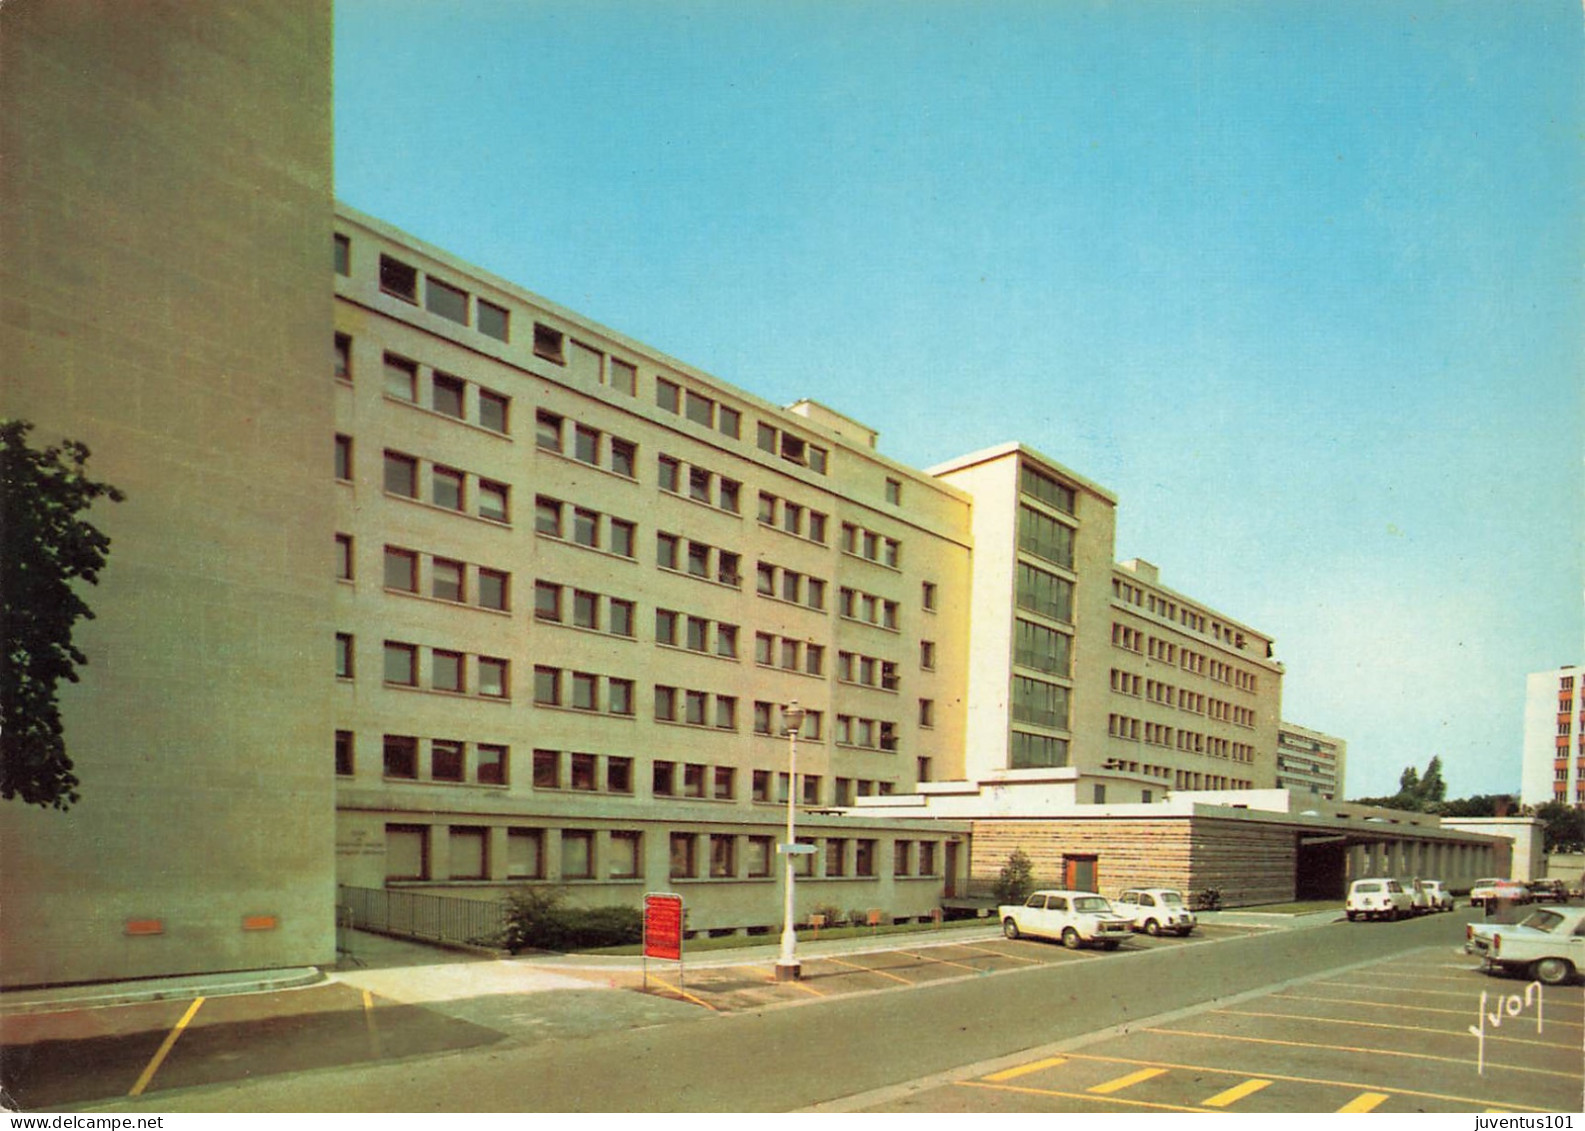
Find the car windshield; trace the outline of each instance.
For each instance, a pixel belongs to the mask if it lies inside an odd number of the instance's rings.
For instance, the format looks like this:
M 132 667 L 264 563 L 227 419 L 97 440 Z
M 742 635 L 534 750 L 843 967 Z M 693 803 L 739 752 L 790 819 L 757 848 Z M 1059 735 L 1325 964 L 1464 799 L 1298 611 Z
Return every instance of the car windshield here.
M 1180 893 L 1173 891 L 1160 892 L 1160 902 L 1164 905 L 1178 906 L 1182 905 L 1184 901 Z
M 1519 925 L 1531 929 L 1549 933 L 1553 932 L 1564 921 L 1564 916 L 1555 911 L 1538 909 L 1520 921 Z
M 1365 883 L 1356 883 L 1353 889 L 1357 892 L 1365 893 L 1378 892 L 1382 890 L 1380 882 L 1367 882 Z
M 1100 913 L 1106 913 L 1111 910 L 1110 905 L 1105 898 L 1097 896 L 1076 898 L 1073 902 L 1074 910 L 1081 912 Z

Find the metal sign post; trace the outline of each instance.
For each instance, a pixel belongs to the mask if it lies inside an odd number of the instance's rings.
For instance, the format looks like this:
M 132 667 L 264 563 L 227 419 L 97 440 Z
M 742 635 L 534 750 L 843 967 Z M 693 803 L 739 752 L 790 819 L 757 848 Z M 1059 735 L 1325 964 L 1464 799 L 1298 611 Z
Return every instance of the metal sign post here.
M 643 966 L 644 988 L 647 992 L 648 960 L 652 957 L 663 960 L 676 961 L 679 965 L 679 987 L 683 986 L 683 972 L 682 949 L 684 913 L 682 896 L 674 893 L 651 892 L 644 895 L 644 911 Z

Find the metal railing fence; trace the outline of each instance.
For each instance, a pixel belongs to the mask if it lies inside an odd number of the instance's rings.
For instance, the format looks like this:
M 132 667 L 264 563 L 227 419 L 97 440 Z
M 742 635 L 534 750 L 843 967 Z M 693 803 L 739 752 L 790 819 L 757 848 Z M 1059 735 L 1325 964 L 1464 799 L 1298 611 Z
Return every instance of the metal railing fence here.
M 372 932 L 443 943 L 496 946 L 506 923 L 506 908 L 502 902 L 461 898 L 395 889 L 373 889 L 340 885 L 338 889 L 339 921 L 346 917 L 349 926 Z

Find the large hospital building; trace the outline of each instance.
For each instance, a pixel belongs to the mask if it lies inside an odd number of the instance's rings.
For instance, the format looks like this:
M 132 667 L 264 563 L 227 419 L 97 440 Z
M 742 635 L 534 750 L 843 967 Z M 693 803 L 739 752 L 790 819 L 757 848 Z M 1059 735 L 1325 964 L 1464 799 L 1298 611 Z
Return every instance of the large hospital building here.
M 1291 897 L 1308 861 L 1329 877 L 1416 860 L 1477 872 L 1490 852 L 1486 838 L 1362 823 L 1357 814 L 1293 814 L 1273 793 L 1283 676 L 1269 635 L 1166 585 L 1153 564 L 1114 560 L 1115 496 L 1031 445 L 1007 442 L 921 471 L 887 458 L 873 428 L 820 403 L 772 404 L 333 201 L 329 0 L 6 5 L 0 51 L 5 223 L 0 229 L 2 415 L 34 420 L 39 443 L 79 438 L 93 450 L 91 472 L 128 495 L 91 513 L 114 545 L 77 640 L 91 661 L 61 699 L 83 799 L 66 813 L 9 803 L 0 830 L 0 949 L 6 986 L 333 962 L 338 888 L 404 889 L 493 900 L 519 884 L 555 884 L 585 904 L 634 904 L 647 889 L 683 893 L 694 930 L 761 930 L 780 921 L 776 846 L 789 790 L 799 808 L 799 915 L 824 906 L 920 918 L 994 872 L 1011 844 L 1038 846 L 1050 878 L 1111 890 L 1127 882 L 1222 883 L 1236 900 Z M 784 706 L 804 709 L 793 779 Z M 1346 864 L 1345 844 L 1376 846 Z

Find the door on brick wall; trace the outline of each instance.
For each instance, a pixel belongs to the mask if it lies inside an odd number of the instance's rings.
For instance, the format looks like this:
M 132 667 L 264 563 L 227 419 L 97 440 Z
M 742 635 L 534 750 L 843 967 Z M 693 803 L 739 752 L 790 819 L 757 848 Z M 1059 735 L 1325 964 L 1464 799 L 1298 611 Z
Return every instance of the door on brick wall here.
M 1064 886 L 1070 890 L 1083 891 L 1096 891 L 1097 871 L 1097 857 L 1093 855 L 1063 855 Z

